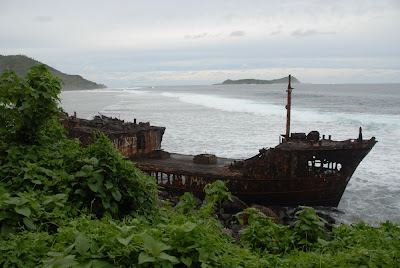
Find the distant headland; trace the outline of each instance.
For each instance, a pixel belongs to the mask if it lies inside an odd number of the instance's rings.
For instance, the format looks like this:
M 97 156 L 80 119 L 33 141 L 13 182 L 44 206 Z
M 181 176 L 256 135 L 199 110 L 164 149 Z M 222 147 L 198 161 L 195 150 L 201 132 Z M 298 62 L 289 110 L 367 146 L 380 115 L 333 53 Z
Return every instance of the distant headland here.
M 22 55 L 14 55 L 6 56 L 0 55 L 0 76 L 6 68 L 12 69 L 17 75 L 21 77 L 25 77 L 27 73 L 29 68 L 36 64 L 40 62 L 26 56 Z M 62 90 L 90 89 L 106 88 L 107 86 L 90 81 L 78 75 L 69 75 L 61 72 L 47 65 L 46 66 L 53 76 L 59 77 L 63 81 Z
M 288 83 L 288 77 L 282 77 L 284 78 L 270 80 L 250 79 L 245 79 L 233 80 L 229 79 L 217 85 L 223 85 L 242 84 L 284 84 Z M 300 81 L 296 78 L 293 76 L 291 76 L 291 83 L 300 83 Z

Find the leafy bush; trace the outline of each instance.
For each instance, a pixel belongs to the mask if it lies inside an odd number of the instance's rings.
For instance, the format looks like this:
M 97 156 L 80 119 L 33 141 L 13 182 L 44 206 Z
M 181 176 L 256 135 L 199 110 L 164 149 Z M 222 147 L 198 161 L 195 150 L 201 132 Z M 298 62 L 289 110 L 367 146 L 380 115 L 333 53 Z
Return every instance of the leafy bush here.
M 15 196 L 10 194 L 2 187 L 0 189 L 0 207 L 1 211 L 0 213 L 1 233 L 7 235 L 14 232 L 23 225 L 28 229 L 33 230 L 37 228 L 37 224 L 42 224 L 41 229 L 45 229 L 48 231 L 53 226 L 57 226 L 57 223 L 67 218 L 64 211 L 63 212 L 67 199 L 67 195 L 62 193 L 54 195 L 45 195 L 39 192 L 29 191 L 31 192 L 18 192 Z
M 233 243 L 231 238 L 210 225 L 209 219 L 205 220 L 196 215 L 187 217 L 172 210 L 162 212 L 165 216 L 163 220 L 155 224 L 143 218 L 132 218 L 121 221 L 104 218 L 100 220 L 84 215 L 71 219 L 58 229 L 57 233 L 51 234 L 43 232 L 23 232 L 11 235 L 9 239 L 0 239 L 0 266 L 5 267 L 13 267 L 17 266 L 34 267 L 43 265 L 47 267 L 70 267 L 77 265 L 91 267 L 148 267 L 171 267 L 176 264 L 180 267 L 268 267 L 269 263 L 267 259 Z
M 221 206 L 222 202 L 226 200 L 227 199 L 231 200 L 231 194 L 225 184 L 220 180 L 216 180 L 215 182 L 211 184 L 207 184 L 204 188 L 204 192 L 206 193 L 206 197 L 205 198 L 208 202 L 213 203 L 215 203 Z
M 236 215 L 240 222 L 244 225 L 244 218 L 247 218 L 247 226 L 240 231 L 241 241 L 243 244 L 260 253 L 266 252 L 274 254 L 279 254 L 284 253 L 290 250 L 294 247 L 294 236 L 288 226 L 280 225 L 274 223 L 271 218 L 267 216 L 257 209 L 253 208 L 248 208 Z
M 76 216 L 77 211 L 85 210 L 95 214 L 99 217 L 107 215 L 114 218 L 121 218 L 132 213 L 145 214 L 151 214 L 155 212 L 157 186 L 153 179 L 134 167 L 133 163 L 124 159 L 117 150 L 113 148 L 111 141 L 105 136 L 100 136 L 94 144 L 85 149 L 81 147 L 74 141 L 63 140 L 56 143 L 40 146 L 12 146 L 0 160 L 0 175 L 2 179 L 3 194 L 0 200 L 0 206 L 4 211 L 0 220 L 0 224 L 7 222 L 16 227 L 24 225 L 29 228 L 43 221 L 50 225 L 50 219 L 45 217 L 57 207 L 55 213 L 61 209 L 66 216 Z M 30 218 L 14 210 L 22 207 L 26 210 L 31 210 Z
M 73 217 L 81 210 L 86 210 L 100 217 L 105 216 L 119 218 L 132 213 L 141 215 L 155 213 L 157 186 L 154 180 L 137 169 L 131 161 L 124 160 L 121 154 L 113 146 L 110 140 L 103 134 L 99 135 L 96 141 L 87 148 L 82 148 L 77 141 L 67 140 L 60 135 L 61 124 L 57 121 L 60 110 L 57 106 L 60 81 L 50 74 L 43 65 L 36 65 L 29 70 L 26 81 L 16 76 L 10 69 L 1 76 L 0 115 L 5 120 L 1 120 L 0 132 L 5 135 L 0 140 L 0 189 L 1 227 L 8 232 L 23 226 L 33 230 L 39 225 L 45 228 L 58 224 L 52 221 L 53 216 L 61 220 L 65 217 L 56 214 L 61 210 L 66 217 Z M 15 139 L 7 140 L 14 135 Z M 44 131 L 38 131 L 44 127 Z
M 84 152 L 85 158 L 80 160 L 82 164 L 79 171 L 75 172 L 75 179 L 72 183 L 76 200 L 83 200 L 86 208 L 90 203 L 90 211 L 100 217 L 107 216 L 118 218 L 136 211 L 140 214 L 151 214 L 155 209 L 157 198 L 157 187 L 155 179 L 145 174 L 136 168 L 132 162 L 124 159 L 120 152 L 114 148 L 112 142 L 104 134 L 100 134 L 94 142 Z
M 62 129 L 56 124 L 60 111 L 58 104 L 59 99 L 58 95 L 61 89 L 61 80 L 54 78 L 43 64 L 37 64 L 30 69 L 26 77 L 26 81 L 20 78 L 11 70 L 7 69 L 0 78 L 0 135 L 8 141 L 15 141 L 19 143 L 32 144 L 39 143 L 43 137 L 50 137 L 43 134 L 51 130 L 53 136 Z
M 322 243 L 326 243 L 324 242 L 326 231 L 323 229 L 326 223 L 327 225 L 327 221 L 318 216 L 313 208 L 304 206 L 300 206 L 300 210 L 296 214 L 300 218 L 296 222 L 294 229 L 297 245 L 303 245 L 307 247 L 314 245 L 312 244 L 317 242 Z
M 180 200 L 178 204 L 174 208 L 183 213 L 189 213 L 194 211 L 196 207 L 197 203 L 197 202 L 193 194 L 189 192 L 185 192 L 181 197 L 180 195 Z

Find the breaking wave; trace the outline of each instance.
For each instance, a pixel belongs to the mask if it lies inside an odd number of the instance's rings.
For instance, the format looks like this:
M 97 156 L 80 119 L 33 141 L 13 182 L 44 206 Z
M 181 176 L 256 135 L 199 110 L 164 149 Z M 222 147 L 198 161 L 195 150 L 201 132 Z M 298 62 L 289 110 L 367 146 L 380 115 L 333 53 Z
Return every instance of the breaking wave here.
M 164 92 L 160 94 L 165 97 L 175 98 L 182 102 L 202 106 L 208 108 L 229 112 L 251 113 L 256 115 L 265 116 L 273 116 L 286 117 L 286 109 L 280 105 L 273 104 L 260 100 L 244 99 L 223 97 L 216 95 L 211 95 L 188 93 L 180 93 Z M 400 129 L 400 117 L 395 115 L 382 115 L 361 113 L 353 114 L 355 113 L 332 112 L 327 111 L 319 112 L 314 109 L 298 108 L 292 106 L 292 117 L 293 121 L 310 122 L 327 124 L 336 123 L 343 123 L 354 126 L 363 126 L 369 129 L 380 129 L 384 126 L 388 126 L 393 129 Z
M 282 107 L 276 105 L 254 100 L 246 99 L 231 98 L 223 97 L 215 95 L 210 95 L 187 93 L 178 93 L 164 92 L 160 95 L 167 97 L 176 98 L 180 101 L 191 104 L 198 105 L 208 108 L 215 109 L 228 112 L 237 112 L 252 113 L 256 115 L 283 115 L 282 111 Z

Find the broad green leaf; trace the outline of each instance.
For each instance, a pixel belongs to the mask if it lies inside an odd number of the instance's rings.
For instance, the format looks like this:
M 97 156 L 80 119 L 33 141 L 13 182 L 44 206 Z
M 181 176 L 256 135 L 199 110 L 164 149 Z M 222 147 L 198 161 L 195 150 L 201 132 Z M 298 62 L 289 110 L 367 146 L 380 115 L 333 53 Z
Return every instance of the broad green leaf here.
M 139 255 L 138 260 L 138 264 L 141 264 L 149 262 L 155 262 L 156 260 L 155 258 L 149 255 L 145 252 L 141 252 Z
M 39 170 L 44 173 L 48 176 L 52 177 L 55 176 L 55 172 L 51 170 L 41 167 L 40 166 Z
M 64 255 L 64 253 L 62 252 L 56 252 L 50 251 L 45 255 L 52 257 L 63 257 Z
M 77 194 L 82 195 L 80 196 L 85 196 L 85 191 L 81 189 L 77 189 L 77 191 L 76 189 L 74 193 Z
M 93 267 L 92 264 L 93 266 L 93 262 L 94 261 L 91 260 L 87 261 L 83 263 L 81 263 L 71 266 L 71 268 L 89 268 Z
M 307 225 L 301 225 L 300 229 L 305 231 L 312 230 L 313 230 L 312 227 L 311 227 Z
M 118 236 L 117 238 L 118 242 L 119 242 L 125 246 L 127 246 L 134 236 L 134 234 L 132 234 L 132 235 L 125 238 L 120 237 Z
M 56 205 L 62 207 L 64 207 L 64 203 L 59 202 L 55 202 Z
M 10 195 L 8 194 L 4 194 L 1 196 L 4 201 L 5 199 L 4 203 L 12 205 L 16 205 L 20 203 L 21 201 L 21 199 L 17 197 L 10 197 Z
M 110 208 L 110 200 L 107 198 L 102 198 L 102 203 L 104 208 L 106 209 Z
M 120 191 L 117 189 L 116 189 L 111 192 L 111 193 L 116 201 L 120 201 L 122 196 L 121 195 Z
M 54 197 L 58 199 L 59 201 L 59 199 L 63 199 L 67 197 L 67 194 L 56 194 Z
M 32 96 L 36 99 L 40 98 L 39 97 L 39 94 L 35 92 L 32 92 L 31 95 Z
M 90 240 L 85 237 L 81 234 L 79 234 L 76 239 L 75 242 L 75 248 L 80 255 L 83 255 L 89 250 L 90 246 Z
M 88 183 L 89 188 L 94 192 L 98 192 L 99 188 L 98 189 L 98 184 L 96 183 Z
M 323 246 L 325 247 L 326 246 L 330 243 L 329 242 L 323 239 L 319 238 L 317 239 L 318 243 L 319 243 Z
M 35 184 L 39 185 L 43 184 L 42 181 L 38 180 L 32 180 L 31 182 Z
M 24 216 L 23 221 L 25 225 L 26 226 L 30 229 L 35 229 L 36 227 L 36 226 L 30 218 L 25 217 Z
M 106 180 L 105 185 L 106 189 L 110 189 L 114 187 L 114 185 L 112 181 L 110 180 Z
M 182 225 L 184 233 L 185 232 L 191 232 L 197 225 L 198 224 L 189 221 Z
M 22 106 L 18 108 L 19 111 L 23 111 L 22 110 L 30 108 L 32 106 L 27 102 L 25 102 L 21 105 Z
M 86 175 L 86 173 L 82 171 L 78 171 L 75 173 L 75 177 L 85 177 Z
M 113 265 L 104 260 L 101 260 L 95 259 L 93 260 L 92 261 L 92 267 L 95 268 L 110 268 L 114 267 Z
M 45 267 L 60 268 L 68 268 L 73 266 L 79 264 L 76 260 L 75 262 L 75 256 L 73 255 L 69 255 L 65 257 L 60 259 L 56 259 L 54 262 L 47 266 Z
M 72 244 L 63 251 L 67 254 L 69 254 L 75 246 L 75 243 Z
M 93 170 L 93 166 L 91 165 L 85 165 L 81 168 L 81 172 L 82 171 L 86 174 L 90 174 Z
M 114 226 L 119 230 L 124 234 L 125 234 L 130 230 L 134 228 L 136 228 L 136 226 L 132 225 L 131 226 L 123 225 L 122 227 L 118 226 Z
M 186 266 L 190 267 L 192 263 L 192 259 L 193 258 L 189 257 L 184 258 L 186 257 L 181 257 L 181 262 L 185 264 Z
M 42 204 L 44 205 L 54 202 L 54 200 L 53 196 L 48 196 L 47 195 L 46 200 L 44 200 Z
M 97 165 L 99 161 L 97 158 L 93 157 L 89 159 L 85 159 L 84 161 L 89 164 L 93 165 Z
M 163 260 L 167 260 L 174 264 L 176 264 L 180 262 L 177 258 L 168 254 L 164 252 L 161 252 L 158 257 L 159 259 Z
M 317 220 L 318 216 L 316 214 L 308 213 L 310 214 L 306 214 L 305 217 L 309 219 L 316 220 Z
M 157 257 L 162 251 L 169 250 L 171 247 L 161 242 L 156 241 L 154 238 L 149 235 L 145 234 L 143 234 L 142 237 L 144 241 L 144 248 L 154 256 Z
M 15 212 L 17 212 L 19 214 L 24 215 L 22 216 L 29 217 L 31 214 L 31 210 L 27 207 L 16 207 L 14 208 Z

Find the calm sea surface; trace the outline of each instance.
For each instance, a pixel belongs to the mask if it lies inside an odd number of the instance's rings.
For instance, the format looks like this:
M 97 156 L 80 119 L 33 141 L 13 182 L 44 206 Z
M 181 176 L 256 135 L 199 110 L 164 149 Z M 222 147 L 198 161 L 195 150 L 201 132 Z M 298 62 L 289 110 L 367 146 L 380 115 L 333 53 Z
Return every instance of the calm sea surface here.
M 107 89 L 99 90 L 65 91 L 61 93 L 62 106 L 66 112 L 72 114 L 75 110 L 80 118 L 91 118 L 99 113 L 130 121 L 136 118 L 138 121 L 166 127 L 162 147 L 167 151 L 187 154 L 212 153 L 222 157 L 237 158 L 247 158 L 257 154 L 260 148 L 276 146 L 279 142 L 279 135 L 285 133 L 286 117 L 286 85 L 212 85 L 208 86 L 179 86 Z M 353 175 L 338 207 L 340 212 L 330 212 L 339 222 L 346 223 L 356 222 L 362 220 L 371 224 L 388 220 L 400 222 L 400 84 L 336 85 L 295 84 L 292 96 L 292 117 L 291 132 L 308 132 L 317 129 L 321 135 L 332 135 L 332 139 L 339 140 L 358 137 L 358 128 L 362 127 L 364 140 L 375 136 L 378 142 Z

